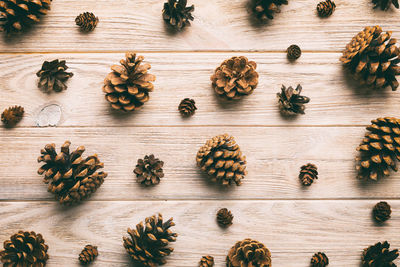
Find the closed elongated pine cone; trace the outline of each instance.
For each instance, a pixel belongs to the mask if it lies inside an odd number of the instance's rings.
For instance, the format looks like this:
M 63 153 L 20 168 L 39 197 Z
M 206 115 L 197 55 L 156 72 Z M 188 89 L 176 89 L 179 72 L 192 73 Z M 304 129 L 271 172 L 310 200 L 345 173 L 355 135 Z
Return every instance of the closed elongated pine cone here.
M 79 255 L 79 260 L 82 265 L 85 265 L 90 263 L 93 262 L 98 255 L 98 253 L 97 246 L 88 245 L 87 244 Z
M 104 82 L 103 90 L 106 94 L 105 98 L 110 103 L 112 108 L 117 110 L 130 111 L 136 110 L 142 107 L 142 105 L 149 100 L 149 92 L 153 91 L 154 87 L 153 83 L 156 77 L 147 71 L 151 68 L 151 64 L 143 64 L 144 56 L 136 56 L 136 53 L 129 52 L 125 54 L 127 58 L 120 61 L 121 65 L 115 65 L 111 66 L 112 72 L 107 75 Z
M 396 78 L 400 73 L 400 65 L 398 67 L 400 51 L 399 47 L 396 45 L 397 41 L 395 38 L 391 38 L 392 32 L 382 32 L 382 28 L 378 25 L 373 27 L 367 27 L 362 31 L 356 35 L 346 47 L 341 58 L 340 59 L 359 82 L 376 88 L 383 88 L 390 86 L 394 92 L 398 89 L 399 83 Z
M 227 227 L 231 225 L 232 225 L 233 218 L 234 218 L 231 212 L 231 211 L 226 208 L 221 208 L 217 213 L 217 221 L 219 225 L 223 227 Z
M 280 109 L 283 114 L 288 115 L 305 114 L 305 104 L 310 102 L 310 98 L 301 95 L 302 88 L 300 84 L 295 89 L 292 87 L 286 87 L 282 84 L 281 92 L 277 94 L 278 101 Z
M 313 183 L 314 179 L 318 179 L 318 175 L 317 166 L 313 164 L 309 163 L 306 165 L 302 166 L 300 171 L 299 178 L 303 185 L 305 186 L 309 186 Z
M 75 150 L 71 152 L 70 149 L 71 142 L 67 141 L 62 145 L 60 153 L 56 152 L 55 144 L 48 144 L 41 151 L 41 156 L 38 157 L 38 162 L 43 162 L 44 164 L 39 169 L 37 173 L 41 175 L 44 174 L 44 183 L 48 184 L 48 191 L 54 194 L 56 198 L 61 204 L 70 205 L 78 202 L 91 196 L 102 184 L 107 176 L 107 172 L 97 171 L 105 166 L 98 158 L 96 154 L 85 158 L 81 155 L 85 152 L 85 146 L 80 146 Z
M 324 267 L 328 265 L 329 264 L 329 260 L 325 253 L 321 252 L 317 252 L 319 253 L 315 253 L 311 259 L 311 266 L 314 267 Z
M 229 185 L 234 184 L 239 185 L 243 182 L 241 181 L 247 173 L 246 168 L 246 158 L 241 151 L 233 136 L 227 134 L 223 134 L 214 137 L 208 140 L 205 145 L 200 148 L 196 157 L 196 161 L 201 170 L 208 174 L 211 178 L 212 181 L 222 185 Z
M 393 262 L 399 255 L 399 253 L 397 249 L 393 250 L 390 250 L 390 244 L 386 241 L 384 242 L 379 242 L 374 245 L 364 249 L 362 256 L 362 267 L 396 267 L 397 265 Z
M 33 24 L 39 22 L 41 17 L 47 14 L 50 9 L 51 1 L 52 0 L 0 0 L 0 30 L 1 30 L 8 34 L 17 33 L 22 31 L 28 28 Z
M 208 255 L 209 256 L 203 256 L 200 261 L 199 266 L 200 267 L 213 267 L 214 265 L 214 258 L 212 256 Z
M 178 107 L 178 109 L 182 116 L 192 116 L 195 112 L 197 109 L 196 105 L 195 107 L 195 102 L 193 99 L 185 98 L 180 103 Z
M 37 234 L 31 230 L 31 232 L 25 231 L 19 231 L 19 232 L 11 236 L 10 240 L 6 240 L 4 243 L 4 250 L 0 251 L 0 259 L 4 267 L 29 267 L 27 266 L 41 267 L 45 266 L 49 256 L 47 253 L 48 247 L 45 242 L 41 234 Z
M 69 78 L 73 76 L 73 73 L 67 72 L 68 67 L 65 60 L 59 60 L 57 59 L 50 62 L 45 60 L 40 71 L 38 71 L 36 75 L 40 78 L 39 80 L 38 87 L 45 92 L 55 91 L 59 92 L 67 89 L 66 82 Z
M 256 17 L 261 20 L 273 19 L 275 13 L 280 13 L 280 8 L 278 8 L 282 5 L 287 5 L 289 1 L 285 0 L 252 0 L 253 2 L 253 11 Z
M 24 108 L 21 106 L 14 106 L 6 109 L 5 109 L 1 115 L 1 121 L 7 126 L 12 126 L 16 124 L 20 121 L 21 121 L 24 113 Z
M 391 218 L 391 209 L 390 205 L 386 202 L 385 201 L 381 201 L 376 204 L 373 209 L 373 213 L 374 219 L 378 222 L 384 222 Z
M 381 8 L 381 10 L 385 10 L 389 9 L 392 4 L 393 4 L 395 8 L 399 8 L 399 1 L 397 0 L 372 0 L 373 5 L 374 3 L 374 8 Z
M 84 12 L 76 17 L 75 21 L 76 25 L 80 27 L 82 31 L 88 32 L 94 30 L 98 23 L 99 19 L 93 13 L 89 12 Z
M 298 59 L 301 55 L 302 51 L 301 53 L 301 48 L 297 45 L 290 45 L 287 49 L 287 56 L 289 60 L 294 60 Z
M 390 174 L 390 169 L 396 171 L 398 170 L 397 161 L 400 160 L 400 120 L 392 117 L 387 117 L 385 118 L 379 118 L 371 122 L 372 124 L 366 128 L 368 132 L 366 134 L 360 145 L 356 148 L 360 153 L 356 158 L 357 163 L 356 167 L 359 173 L 358 178 L 369 178 L 373 180 L 377 180 Z
M 242 241 L 238 241 L 230 250 L 227 256 L 227 267 L 272 267 L 271 259 L 271 255 L 270 251 L 266 248 L 264 244 L 255 240 L 249 239 L 245 239 Z
M 333 1 L 329 0 L 326 0 L 319 3 L 318 2 L 317 9 L 318 15 L 321 17 L 328 17 L 332 15 L 335 10 L 336 6 L 336 5 Z
M 137 182 L 138 182 L 147 186 L 159 184 L 160 180 L 160 179 L 164 177 L 163 168 L 164 162 L 155 157 L 152 153 L 151 155 L 147 156 L 147 154 L 143 159 L 139 159 L 135 168 L 134 171 L 137 177 Z
M 192 13 L 194 10 L 194 5 L 190 6 L 187 6 L 187 0 L 168 0 L 168 1 L 164 3 L 164 7 L 162 12 L 164 21 L 173 27 L 177 30 L 181 30 L 185 27 L 190 25 L 190 21 L 193 21 L 194 17 L 193 19 Z
M 173 248 L 169 247 L 169 243 L 176 241 L 177 234 L 172 232 L 169 228 L 175 225 L 172 218 L 167 221 L 163 222 L 163 218 L 160 213 L 157 217 L 156 215 L 146 218 L 145 223 L 141 222 L 136 225 L 136 229 L 128 229 L 129 237 L 123 237 L 123 243 L 127 252 L 135 263 L 141 266 L 153 267 L 167 263 L 165 257 L 170 255 L 173 251 Z

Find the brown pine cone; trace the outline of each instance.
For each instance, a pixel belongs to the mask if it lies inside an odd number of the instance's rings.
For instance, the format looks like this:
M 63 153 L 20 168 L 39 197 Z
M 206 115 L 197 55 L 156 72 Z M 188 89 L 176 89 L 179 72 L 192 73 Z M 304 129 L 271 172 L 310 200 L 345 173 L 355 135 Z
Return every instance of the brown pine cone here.
M 151 66 L 150 64 L 142 64 L 144 57 L 142 56 L 136 56 L 136 53 L 129 52 L 126 55 L 126 59 L 120 61 L 121 65 L 115 65 L 111 66 L 112 72 L 107 75 L 104 82 L 103 90 L 106 94 L 106 100 L 111 103 L 111 107 L 118 110 L 129 111 L 135 110 L 141 108 L 143 104 L 149 100 L 149 92 L 153 91 L 154 87 L 153 83 L 156 78 L 154 75 L 147 73 Z
M 94 261 L 98 254 L 97 246 L 88 245 L 87 244 L 79 255 L 79 260 L 82 265 L 86 265 Z
M 4 250 L 0 251 L 0 257 L 1 261 L 5 267 L 26 267 L 30 266 L 41 267 L 45 266 L 49 256 L 47 253 L 48 247 L 45 242 L 41 234 L 36 234 L 35 232 L 19 231 L 19 232 L 11 236 L 10 240 L 6 240 L 4 243 Z
M 175 242 L 176 240 L 177 234 L 172 232 L 169 228 L 175 225 L 172 218 L 165 222 L 164 222 L 161 214 L 146 218 L 145 223 L 141 222 L 136 225 L 136 229 L 132 229 L 128 228 L 129 237 L 123 237 L 124 246 L 127 252 L 135 263 L 141 266 L 153 267 L 167 263 L 164 257 L 169 255 L 173 252 L 173 248 L 169 247 L 168 248 L 169 242 Z
M 19 122 L 20 120 L 21 122 L 24 112 L 24 108 L 21 106 L 15 106 L 5 109 L 1 115 L 1 121 L 7 126 L 13 126 Z
M 228 100 L 236 100 L 241 98 L 246 95 L 250 95 L 257 86 L 258 84 L 258 78 L 259 76 L 256 70 L 257 64 L 253 61 L 249 61 L 244 55 L 239 57 L 233 57 L 229 59 L 224 61 L 215 71 L 215 72 L 211 77 L 212 85 L 216 93 L 221 97 Z
M 300 84 L 295 88 L 297 89 L 293 89 L 291 86 L 287 88 L 283 85 L 282 84 L 281 92 L 277 94 L 278 101 L 281 113 L 285 115 L 290 115 L 305 114 L 305 104 L 310 102 L 310 98 L 303 96 L 300 95 L 302 90 L 302 88 Z
M 194 5 L 187 7 L 187 0 L 168 0 L 168 1 L 164 3 L 163 13 L 163 17 L 164 21 L 173 27 L 177 30 L 181 30 L 186 26 L 190 26 L 190 21 L 193 21 L 193 17 L 191 13 L 194 11 Z
M 390 251 L 390 245 L 387 241 L 383 242 L 383 243 L 379 242 L 374 245 L 369 247 L 365 249 L 364 250 L 362 257 L 362 267 L 396 267 L 396 264 L 392 262 L 399 256 L 399 253 L 397 249 Z
M 391 209 L 390 205 L 386 202 L 383 201 L 376 204 L 373 209 L 373 215 L 376 221 L 379 222 L 384 222 L 391 218 Z
M 392 32 L 383 33 L 381 26 L 376 26 L 374 27 L 367 27 L 355 36 L 343 52 L 343 55 L 340 59 L 351 72 L 357 80 L 364 84 L 372 86 L 376 88 L 384 88 L 391 85 L 392 90 L 396 92 L 399 83 L 395 77 L 400 74 L 400 66 L 398 66 L 399 61 L 400 49 L 396 44 L 397 40 L 395 38 L 391 38 Z
M 287 0 L 253 0 L 253 11 L 257 18 L 261 20 L 273 19 L 274 17 L 274 13 L 280 13 L 279 5 L 285 5 L 289 4 Z
M 0 30 L 8 34 L 20 32 L 28 28 L 33 24 L 40 21 L 40 17 L 47 14 L 48 11 L 50 10 L 51 0 L 34 0 L 36 1 L 28 0 L 0 0 Z
M 356 157 L 357 165 L 357 169 L 359 173 L 358 178 L 369 178 L 373 180 L 377 180 L 390 174 L 389 168 L 397 172 L 397 162 L 400 158 L 399 152 L 400 150 L 400 120 L 395 118 L 385 117 L 387 118 L 380 118 L 373 120 L 371 125 L 366 128 L 368 131 L 361 143 L 356 150 L 360 151 L 360 155 Z
M 271 258 L 271 254 L 269 250 L 265 246 L 265 245 L 257 241 L 250 239 L 245 239 L 242 241 L 238 241 L 230 250 L 227 257 L 227 267 L 252 267 L 250 266 L 259 267 L 272 267 Z
M 41 175 L 44 174 L 44 183 L 49 184 L 48 191 L 54 194 L 61 204 L 70 205 L 78 202 L 91 196 L 102 184 L 107 176 L 107 173 L 103 172 L 97 172 L 97 170 L 104 167 L 104 164 L 100 162 L 96 154 L 85 158 L 81 157 L 85 150 L 85 146 L 80 146 L 74 151 L 70 153 L 70 142 L 68 140 L 62 145 L 60 153 L 56 153 L 55 144 L 48 144 L 41 151 L 41 156 L 38 157 L 38 162 L 43 162 L 44 164 L 39 169 L 37 173 Z
M 329 264 L 329 260 L 325 253 L 321 252 L 317 252 L 319 253 L 314 254 L 311 260 L 311 266 L 314 267 L 324 267 L 328 265 Z
M 296 60 L 300 57 L 302 52 L 301 51 L 300 47 L 297 45 L 292 45 L 287 48 L 287 56 L 289 60 Z
M 299 178 L 303 185 L 305 186 L 309 186 L 313 183 L 314 179 L 318 179 L 318 175 L 317 166 L 313 164 L 309 163 L 308 164 L 301 167 L 301 172 L 300 170 Z
M 317 11 L 319 16 L 322 17 L 328 17 L 332 15 L 335 10 L 336 6 L 336 5 L 333 1 L 329 0 L 327 0 L 320 2 L 317 6 Z
M 383 10 L 388 10 L 392 3 L 398 10 L 399 6 L 399 1 L 397 0 L 372 0 L 373 5 L 374 3 L 374 8 L 376 8 L 380 7 L 382 11 Z
M 195 102 L 193 99 L 185 98 L 180 103 L 178 107 L 178 109 L 182 116 L 192 116 L 195 112 L 197 109 L 196 105 L 195 107 Z
M 77 26 L 79 26 L 82 31 L 87 32 L 91 31 L 95 29 L 98 23 L 99 19 L 93 13 L 89 12 L 84 12 L 76 17 L 75 22 Z
M 45 92 L 49 92 L 53 90 L 54 91 L 59 92 L 67 89 L 66 83 L 69 78 L 73 76 L 73 73 L 66 72 L 67 68 L 65 60 L 60 61 L 57 59 L 50 62 L 46 61 L 43 64 L 41 70 L 35 74 L 40 78 L 38 85 L 39 88 Z
M 222 227 L 227 227 L 231 225 L 234 217 L 231 212 L 227 209 L 225 208 L 221 208 L 217 213 L 217 220 L 218 224 Z
M 224 185 L 234 184 L 239 185 L 243 182 L 241 181 L 247 173 L 246 168 L 246 157 L 242 153 L 233 136 L 226 134 L 223 135 L 219 135 L 207 141 L 205 145 L 198 151 L 196 158 L 197 165 L 206 173 L 210 176 L 212 181 Z
M 213 267 L 214 265 L 214 259 L 213 257 L 208 255 L 209 256 L 204 256 L 202 257 L 200 262 L 199 267 Z
M 137 182 L 138 182 L 147 186 L 151 185 L 155 185 L 160 183 L 160 179 L 164 177 L 163 168 L 164 162 L 155 157 L 152 153 L 151 155 L 147 156 L 147 155 L 142 159 L 138 159 L 138 161 L 135 169 L 134 170 L 135 175 L 136 173 L 137 178 Z

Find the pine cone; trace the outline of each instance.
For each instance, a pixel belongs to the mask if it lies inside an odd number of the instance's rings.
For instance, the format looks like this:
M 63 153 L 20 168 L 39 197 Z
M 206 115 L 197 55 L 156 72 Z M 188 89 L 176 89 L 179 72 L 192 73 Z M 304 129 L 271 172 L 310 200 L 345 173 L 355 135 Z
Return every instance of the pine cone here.
M 301 172 L 300 170 L 299 178 L 304 186 L 309 186 L 313 183 L 314 179 L 318 179 L 318 175 L 317 166 L 313 164 L 309 163 L 308 164 L 301 167 Z
M 46 61 L 44 62 L 40 71 L 38 71 L 36 75 L 40 78 L 38 85 L 39 88 L 45 92 L 48 92 L 52 90 L 58 92 L 68 89 L 65 83 L 69 78 L 73 76 L 73 73 L 66 72 L 67 68 L 65 60 L 60 61 L 57 59 L 50 62 Z
M 163 219 L 161 213 L 157 216 L 147 217 L 143 226 L 143 221 L 136 225 L 136 230 L 128 229 L 128 233 L 130 237 L 123 237 L 124 247 L 135 263 L 140 264 L 140 266 L 153 267 L 167 263 L 164 257 L 169 255 L 173 252 L 173 248 L 169 247 L 168 248 L 169 242 L 175 242 L 176 240 L 177 234 L 168 229 L 175 225 L 172 218 L 163 223 Z
M 98 254 L 97 246 L 88 245 L 87 244 L 79 255 L 79 260 L 82 265 L 86 265 L 94 261 Z
M 284 4 L 285 5 L 289 4 L 287 0 L 253 0 L 254 5 L 253 8 L 254 13 L 258 19 L 262 20 L 273 19 L 274 17 L 274 13 L 280 13 L 280 11 L 279 6 Z
M 222 227 L 227 227 L 231 225 L 234 217 L 231 212 L 227 209 L 225 208 L 221 208 L 217 213 L 217 220 L 218 224 Z
M 357 169 L 359 172 L 358 178 L 369 178 L 373 180 L 377 180 L 390 174 L 389 169 L 390 168 L 395 171 L 399 170 L 395 161 L 400 160 L 399 150 L 400 152 L 400 120 L 395 118 L 385 117 L 387 118 L 380 118 L 373 120 L 371 125 L 366 128 L 368 131 L 361 143 L 356 150 L 360 151 L 360 155 L 356 157 L 357 165 Z
M 258 84 L 258 78 L 259 76 L 256 70 L 257 64 L 253 61 L 249 61 L 244 55 L 239 57 L 233 57 L 229 59 L 224 61 L 215 71 L 215 72 L 211 77 L 212 85 L 217 94 L 221 97 L 228 100 L 235 100 L 239 99 L 243 96 L 251 94 Z
M 246 159 L 233 137 L 227 134 L 215 136 L 215 137 L 207 141 L 205 145 L 198 151 L 196 158 L 197 165 L 210 176 L 212 181 L 224 185 L 234 184 L 239 185 L 243 182 L 241 181 L 247 173 L 246 168 Z
M 257 241 L 250 239 L 245 239 L 242 241 L 238 241 L 230 250 L 227 257 L 227 267 L 272 267 L 271 260 L 271 254 L 269 250 L 265 246 L 265 245 Z
M 34 0 L 36 1 L 28 0 L 0 0 L 0 30 L 1 30 L 8 34 L 20 32 L 31 26 L 34 22 L 39 22 L 42 15 L 46 15 L 50 8 L 51 0 Z
M 5 109 L 1 115 L 1 121 L 7 126 L 12 126 L 16 124 L 20 121 L 21 121 L 24 113 L 24 108 L 21 106 L 14 106 L 6 109 Z
M 301 51 L 300 47 L 296 45 L 292 45 L 287 48 L 287 56 L 289 60 L 296 60 L 300 57 L 302 52 Z
M 163 168 L 164 162 L 159 160 L 157 157 L 156 159 L 152 153 L 150 156 L 145 155 L 144 159 L 138 159 L 138 161 L 135 169 L 134 170 L 135 175 L 136 173 L 137 178 L 137 182 L 138 182 L 147 186 L 151 185 L 155 185 L 160 183 L 160 179 L 164 177 Z
M 190 21 L 193 21 L 193 17 L 191 13 L 194 11 L 194 5 L 187 7 L 187 0 L 168 0 L 168 1 L 164 3 L 164 7 L 162 12 L 164 21 L 173 27 L 177 30 L 181 30 L 186 26 L 190 26 Z
M 388 10 L 392 3 L 398 10 L 399 6 L 399 1 L 397 0 L 372 0 L 373 5 L 374 3 L 374 8 L 376 8 L 380 7 L 382 11 L 383 10 Z
M 96 154 L 95 154 L 84 159 L 82 156 L 85 150 L 84 146 L 81 146 L 71 153 L 69 148 L 71 143 L 67 140 L 61 148 L 61 152 L 57 154 L 55 147 L 55 144 L 48 144 L 41 151 L 42 155 L 38 157 L 38 162 L 42 162 L 45 164 L 39 168 L 38 173 L 40 175 L 44 174 L 44 182 L 49 185 L 47 190 L 55 195 L 57 200 L 62 204 L 70 205 L 78 202 L 88 197 L 96 191 L 100 187 L 107 175 L 105 172 L 97 172 L 97 170 L 104 167 L 104 164 L 100 162 Z
M 98 23 L 99 19 L 93 13 L 89 12 L 84 12 L 76 17 L 75 21 L 76 25 L 80 27 L 82 31 L 88 32 L 94 30 L 96 27 Z
M 151 64 L 141 64 L 145 57 L 141 56 L 136 56 L 136 53 L 129 52 L 126 55 L 126 59 L 120 61 L 121 65 L 115 65 L 111 66 L 112 72 L 108 74 L 106 78 L 105 78 L 103 90 L 106 94 L 106 100 L 111 103 L 112 108 L 119 110 L 130 111 L 138 109 L 146 102 L 149 100 L 149 92 L 153 91 L 154 87 L 153 83 L 156 77 L 147 71 L 151 68 Z
M 373 215 L 376 221 L 379 222 L 384 222 L 391 218 L 391 209 L 390 205 L 386 202 L 383 201 L 376 204 L 373 209 Z
M 41 267 L 45 266 L 49 256 L 47 253 L 48 247 L 45 242 L 41 234 L 37 234 L 33 231 L 31 232 L 19 231 L 19 232 L 11 236 L 10 240 L 6 240 L 4 243 L 4 250 L 0 251 L 0 257 L 1 261 L 5 267 L 26 267 L 30 266 Z
M 287 88 L 283 85 L 282 84 L 281 93 L 277 93 L 278 100 L 280 109 L 283 114 L 288 115 L 305 114 L 305 104 L 309 102 L 310 102 L 310 98 L 303 96 L 300 95 L 302 90 L 302 88 L 300 84 L 295 88 L 297 89 L 293 89 L 291 86 Z
M 319 16 L 322 17 L 328 17 L 332 15 L 335 10 L 336 6 L 335 3 L 330 0 L 326 0 L 321 2 L 317 5 L 317 11 Z
M 392 262 L 399 256 L 399 253 L 397 249 L 391 251 L 389 250 L 390 246 L 390 245 L 387 241 L 383 242 L 383 243 L 379 242 L 374 245 L 369 247 L 365 249 L 364 250 L 362 257 L 362 266 L 365 267 L 396 267 L 396 264 Z
M 200 262 L 199 267 L 213 267 L 214 265 L 214 259 L 213 257 L 208 255 L 209 256 L 204 256 L 202 257 Z
M 399 83 L 395 77 L 400 74 L 400 67 L 397 65 L 400 61 L 400 49 L 396 45 L 397 39 L 391 38 L 392 32 L 382 33 L 382 29 L 379 25 L 374 27 L 367 27 L 355 36 L 343 52 L 343 55 L 340 59 L 350 70 L 354 75 L 355 79 L 359 80 L 362 84 L 366 84 L 378 88 L 384 88 L 391 85 L 392 90 L 396 92 Z
M 314 254 L 311 260 L 311 266 L 314 267 L 324 267 L 328 265 L 329 264 L 329 260 L 325 253 L 321 252 L 317 252 L 319 253 Z
M 185 98 L 180 103 L 178 107 L 178 109 L 182 116 L 192 116 L 195 112 L 197 109 L 196 105 L 195 107 L 195 102 L 193 99 Z

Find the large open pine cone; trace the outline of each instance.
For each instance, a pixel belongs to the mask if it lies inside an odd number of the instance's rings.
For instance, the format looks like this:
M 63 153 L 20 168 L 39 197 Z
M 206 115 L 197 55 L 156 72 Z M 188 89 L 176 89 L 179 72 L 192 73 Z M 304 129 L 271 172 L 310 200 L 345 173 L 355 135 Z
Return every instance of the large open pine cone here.
M 112 72 L 107 75 L 104 82 L 103 90 L 106 94 L 106 100 L 111 103 L 111 107 L 118 110 L 129 111 L 139 109 L 143 104 L 149 100 L 149 92 L 153 91 L 154 87 L 153 83 L 156 77 L 147 71 L 151 68 L 151 64 L 142 64 L 144 57 L 142 56 L 136 56 L 135 53 L 129 52 L 126 55 L 126 59 L 121 60 L 119 65 L 115 65 L 111 66 Z
M 11 236 L 10 240 L 6 240 L 4 243 L 4 250 L 0 251 L 0 257 L 1 261 L 5 267 L 26 267 L 30 266 L 41 267 L 45 266 L 49 256 L 47 253 L 48 247 L 45 242 L 41 234 L 36 234 L 35 232 L 19 231 L 19 232 Z
M 340 59 L 350 70 L 354 75 L 354 77 L 362 83 L 373 86 L 377 88 L 384 88 L 390 85 L 394 92 L 400 84 L 395 77 L 400 74 L 400 65 L 398 67 L 400 51 L 399 47 L 396 45 L 397 39 L 391 38 L 392 32 L 383 33 L 381 26 L 375 26 L 373 27 L 367 27 L 355 36 L 343 52 L 343 55 Z
M 38 87 L 45 92 L 48 92 L 53 90 L 57 92 L 63 91 L 63 90 L 67 89 L 66 82 L 69 78 L 73 76 L 73 73 L 67 72 L 68 67 L 65 60 L 60 61 L 57 59 L 50 62 L 49 61 L 45 61 L 42 66 L 41 70 L 40 70 L 35 74 L 40 77 Z
M 399 256 L 399 253 L 397 249 L 390 251 L 390 245 L 387 241 L 383 242 L 384 243 L 379 242 L 374 245 L 369 247 L 365 249 L 364 250 L 362 257 L 362 266 L 365 267 L 396 267 L 396 264 L 392 262 Z
M 361 143 L 356 150 L 360 151 L 360 155 L 356 157 L 357 163 L 357 169 L 359 172 L 358 178 L 369 178 L 373 180 L 377 180 L 390 174 L 389 168 L 397 172 L 397 160 L 400 160 L 400 120 L 395 118 L 387 117 L 385 118 L 380 118 L 373 120 L 371 125 L 366 128 L 368 131 Z
M 285 5 L 289 4 L 287 0 L 253 0 L 253 10 L 257 18 L 261 20 L 273 19 L 274 17 L 274 13 L 279 13 L 280 11 L 279 6 L 284 4 Z
M 396 8 L 399 8 L 399 1 L 397 0 L 372 0 L 373 5 L 374 3 L 374 8 L 376 8 L 380 7 L 382 11 L 383 10 L 388 10 L 392 3 Z
M 67 141 L 62 145 L 60 153 L 56 152 L 55 144 L 48 144 L 41 151 L 41 156 L 38 157 L 38 162 L 42 162 L 45 164 L 38 169 L 38 174 L 44 174 L 44 182 L 49 185 L 47 190 L 55 195 L 57 200 L 62 204 L 70 205 L 78 202 L 88 197 L 96 191 L 102 184 L 107 176 L 107 173 L 103 172 L 98 172 L 97 170 L 104 167 L 104 164 L 100 162 L 96 154 L 85 158 L 81 157 L 85 150 L 84 146 L 80 146 L 74 151 L 70 153 L 70 142 Z
M 238 241 L 230 250 L 227 257 L 227 267 L 271 267 L 272 263 L 271 262 L 271 254 L 269 250 L 265 246 L 265 245 L 257 241 L 250 239 L 245 239 L 242 241 Z
M 246 168 L 246 157 L 242 153 L 239 146 L 234 139 L 234 137 L 227 134 L 216 136 L 208 140 L 205 145 L 201 147 L 196 156 L 196 161 L 198 166 L 211 177 L 212 181 L 224 185 L 234 184 L 239 185 L 243 182 L 241 181 L 247 173 Z
M 258 84 L 258 78 L 259 76 L 256 70 L 257 64 L 253 61 L 249 61 L 244 55 L 239 57 L 233 57 L 224 61 L 215 71 L 215 72 L 211 77 L 212 85 L 216 93 L 221 97 L 228 100 L 236 100 L 246 95 L 250 95 L 257 86 Z
M 129 237 L 123 237 L 124 246 L 127 252 L 136 264 L 140 264 L 140 266 L 152 267 L 167 263 L 164 257 L 169 255 L 173 252 L 173 248 L 169 247 L 168 248 L 169 242 L 175 242 L 176 240 L 177 234 L 172 232 L 169 228 L 175 225 L 172 218 L 165 222 L 164 223 L 161 213 L 157 217 L 156 215 L 146 218 L 145 223 L 141 222 L 136 225 L 136 229 L 128 229 Z
M 187 0 L 168 0 L 168 1 L 164 3 L 164 7 L 162 12 L 164 21 L 175 28 L 175 29 L 180 30 L 184 28 L 186 26 L 190 26 L 190 21 L 193 21 L 193 17 L 191 13 L 194 11 L 194 5 L 190 6 L 187 6 Z
M 0 29 L 8 34 L 13 33 L 19 32 L 30 26 L 34 23 L 40 21 L 40 17 L 47 14 L 47 13 L 50 8 L 51 0 L 0 0 Z

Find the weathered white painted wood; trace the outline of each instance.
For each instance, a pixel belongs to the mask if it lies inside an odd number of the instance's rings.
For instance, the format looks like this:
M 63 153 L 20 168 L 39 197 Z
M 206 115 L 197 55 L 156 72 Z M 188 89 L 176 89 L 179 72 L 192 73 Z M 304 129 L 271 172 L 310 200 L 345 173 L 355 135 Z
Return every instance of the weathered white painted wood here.
M 275 19 L 266 25 L 259 25 L 252 20 L 247 8 L 249 0 L 235 0 L 231 1 L 219 0 L 214 1 L 194 0 L 187 2 L 195 4 L 195 20 L 192 26 L 183 32 L 175 34 L 168 29 L 162 19 L 161 12 L 164 1 L 156 0 L 139 0 L 133 1 L 115 0 L 111 3 L 105 0 L 89 0 L 78 3 L 74 0 L 58 0 L 53 2 L 51 12 L 29 33 L 10 39 L 0 38 L 0 51 L 16 52 L 29 51 L 124 51 L 128 48 L 140 50 L 164 51 L 223 50 L 239 50 L 284 51 L 291 43 L 298 43 L 304 50 L 331 51 L 340 51 L 351 38 L 366 26 L 380 24 L 384 29 L 400 32 L 398 9 L 385 12 L 373 9 L 371 1 L 348 1 L 340 0 L 336 1 L 337 9 L 332 17 L 325 19 L 319 18 L 316 14 L 316 6 L 318 1 L 303 0 L 289 1 L 289 5 L 282 7 L 282 12 L 276 15 Z M 80 12 L 92 11 L 99 17 L 100 21 L 94 32 L 86 35 L 80 32 L 74 22 L 75 18 Z

